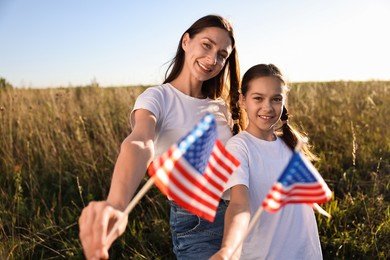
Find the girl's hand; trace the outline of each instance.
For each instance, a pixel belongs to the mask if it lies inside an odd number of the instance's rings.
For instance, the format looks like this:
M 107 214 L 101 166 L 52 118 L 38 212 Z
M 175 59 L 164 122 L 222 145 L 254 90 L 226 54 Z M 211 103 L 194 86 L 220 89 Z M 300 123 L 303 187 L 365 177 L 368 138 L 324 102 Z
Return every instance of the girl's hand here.
M 235 256 L 233 257 L 231 256 L 233 252 L 231 249 L 223 248 L 221 248 L 218 252 L 213 255 L 209 260 L 230 260 L 239 259 L 239 256 Z
M 122 222 L 112 239 L 109 242 L 107 237 L 115 223 L 120 219 L 121 219 L 124 213 L 121 211 L 116 209 L 106 201 L 101 201 L 97 202 L 90 202 L 88 206 L 84 208 L 79 219 L 79 235 L 83 248 L 86 259 L 108 259 L 109 255 L 108 250 L 113 242 L 124 232 L 127 224 L 127 218 Z

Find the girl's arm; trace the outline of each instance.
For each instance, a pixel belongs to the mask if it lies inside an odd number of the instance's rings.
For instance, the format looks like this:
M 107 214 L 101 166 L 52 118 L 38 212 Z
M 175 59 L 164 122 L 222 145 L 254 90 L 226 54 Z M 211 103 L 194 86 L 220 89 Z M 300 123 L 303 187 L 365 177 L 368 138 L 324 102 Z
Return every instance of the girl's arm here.
M 241 246 L 234 256 L 232 256 L 233 252 L 237 245 L 237 244 L 241 242 L 246 231 L 250 220 L 250 214 L 249 199 L 248 188 L 243 185 L 236 185 L 231 188 L 230 193 L 230 201 L 225 215 L 224 234 L 221 248 L 211 259 L 215 260 L 220 259 L 239 259 L 241 252 Z
M 109 194 L 106 201 L 92 202 L 86 207 L 83 210 L 79 220 L 80 237 L 85 255 L 87 259 L 108 259 L 108 250 L 113 241 L 107 241 L 107 237 L 116 221 L 121 218 L 125 209 L 145 175 L 147 168 L 154 156 L 154 144 L 153 142 L 155 134 L 156 118 L 150 111 L 140 109 L 134 112 L 135 120 L 135 124 L 131 134 L 123 141 L 117 161 L 115 165 Z M 127 218 L 119 229 L 114 240 L 124 232 L 127 224 Z

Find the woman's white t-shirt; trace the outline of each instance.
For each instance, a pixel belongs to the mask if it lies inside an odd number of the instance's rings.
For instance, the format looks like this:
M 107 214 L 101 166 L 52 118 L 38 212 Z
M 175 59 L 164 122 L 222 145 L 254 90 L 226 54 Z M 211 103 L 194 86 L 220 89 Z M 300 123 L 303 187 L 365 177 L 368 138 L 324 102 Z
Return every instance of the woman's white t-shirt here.
M 322 253 L 315 216 L 312 207 L 306 204 L 288 204 L 275 213 L 269 213 L 264 210 L 258 222 L 247 237 L 244 242 L 241 259 L 290 259 L 309 260 L 322 259 Z M 288 163 L 292 155 L 292 151 L 287 146 L 284 141 L 279 138 L 271 142 L 259 139 L 244 131 L 234 136 L 226 143 L 226 149 L 232 153 L 240 162 L 240 166 L 233 174 L 227 183 L 226 190 L 236 185 L 242 184 L 248 187 L 249 193 L 251 217 L 253 216 L 260 207 L 264 199 L 273 185 L 277 180 Z
M 207 112 L 212 112 L 215 116 L 217 127 L 218 137 L 224 145 L 232 135 L 229 125 L 233 124 L 228 108 L 224 100 L 219 98 L 215 100 L 208 98 L 204 99 L 200 99 L 189 96 L 181 92 L 168 83 L 148 88 L 138 96 L 130 116 L 131 127 L 134 127 L 134 111 L 140 109 L 145 109 L 153 113 L 157 120 L 156 129 L 156 134 L 154 142 L 155 154 L 155 158 L 167 151 L 172 145 L 191 131 Z

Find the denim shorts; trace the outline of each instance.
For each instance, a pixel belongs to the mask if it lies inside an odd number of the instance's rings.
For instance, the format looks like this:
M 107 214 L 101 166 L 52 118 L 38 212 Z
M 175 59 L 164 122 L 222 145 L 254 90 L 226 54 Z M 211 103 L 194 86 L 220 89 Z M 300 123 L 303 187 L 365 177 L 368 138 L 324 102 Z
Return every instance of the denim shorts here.
M 212 223 L 191 213 L 179 206 L 174 202 L 170 200 L 170 223 L 173 246 L 173 251 L 178 259 L 192 260 L 193 259 L 199 260 L 208 259 L 220 249 L 222 241 L 224 228 L 224 217 L 226 209 L 228 205 L 228 201 L 221 200 L 214 220 Z

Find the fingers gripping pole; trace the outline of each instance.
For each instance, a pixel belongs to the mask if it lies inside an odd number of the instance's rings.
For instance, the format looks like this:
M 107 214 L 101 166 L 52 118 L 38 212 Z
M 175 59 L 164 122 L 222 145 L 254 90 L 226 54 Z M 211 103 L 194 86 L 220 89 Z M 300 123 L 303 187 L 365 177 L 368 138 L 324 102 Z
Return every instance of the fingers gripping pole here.
M 154 178 L 152 176 L 146 183 L 131 201 L 123 212 L 124 213 L 122 217 L 117 221 L 111 230 L 108 236 L 107 235 L 107 239 L 110 243 L 115 240 L 114 236 L 116 232 L 118 232 L 119 227 L 138 203 L 141 199 L 152 186 L 153 186 L 154 182 Z

